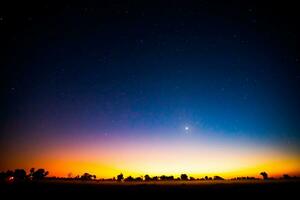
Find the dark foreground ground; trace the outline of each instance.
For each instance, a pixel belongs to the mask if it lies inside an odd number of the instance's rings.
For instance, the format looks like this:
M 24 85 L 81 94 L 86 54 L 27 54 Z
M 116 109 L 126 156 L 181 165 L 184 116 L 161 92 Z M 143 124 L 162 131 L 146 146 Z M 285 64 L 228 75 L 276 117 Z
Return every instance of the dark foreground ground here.
M 75 197 L 85 197 L 84 199 L 91 197 L 94 199 L 101 199 L 101 197 L 117 198 L 120 197 L 123 199 L 143 199 L 148 198 L 163 199 L 161 198 L 167 199 L 175 197 L 186 199 L 193 199 L 214 198 L 246 199 L 250 198 L 261 199 L 262 197 L 268 199 L 281 197 L 297 199 L 300 197 L 300 180 L 294 180 L 289 181 L 285 180 L 273 180 L 265 181 L 261 180 L 251 181 L 184 181 L 162 182 L 142 182 L 128 183 L 106 182 L 97 182 L 93 181 L 89 182 L 81 181 L 61 181 L 54 180 L 50 181 L 30 182 L 25 183 L 1 184 L 1 188 L 0 190 L 1 196 L 10 197 L 10 198 L 19 196 L 23 199 L 43 199 L 49 197 L 68 197 L 68 199 Z

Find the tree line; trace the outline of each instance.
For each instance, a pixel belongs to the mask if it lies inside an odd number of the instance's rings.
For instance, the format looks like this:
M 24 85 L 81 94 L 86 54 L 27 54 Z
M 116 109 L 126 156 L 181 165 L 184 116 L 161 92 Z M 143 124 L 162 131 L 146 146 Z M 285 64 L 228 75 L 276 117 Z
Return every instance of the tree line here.
M 28 174 L 26 172 L 24 169 L 15 169 L 14 171 L 10 170 L 9 170 L 5 172 L 0 172 L 0 180 L 3 181 L 3 180 L 10 181 L 14 181 L 31 180 L 41 180 L 45 178 L 49 173 L 49 172 L 42 168 L 35 170 L 35 168 L 31 168 Z
M 87 173 L 73 177 L 69 173 L 68 178 L 64 177 L 63 178 L 51 177 L 47 177 L 49 174 L 49 172 L 42 168 L 35 170 L 35 168 L 31 168 L 28 174 L 24 169 L 15 169 L 14 171 L 10 170 L 4 172 L 0 172 L 0 181 L 14 182 L 25 181 L 34 181 L 41 180 L 46 178 L 50 180 L 52 179 L 75 180 L 90 181 L 88 180 L 109 181 L 125 182 L 142 181 L 174 181 L 178 180 L 185 181 L 192 181 L 196 180 L 211 181 L 225 180 L 223 177 L 217 176 L 210 177 L 206 176 L 202 178 L 195 178 L 186 174 L 181 174 L 180 177 L 175 178 L 174 176 L 168 176 L 164 175 L 158 176 L 154 176 L 152 177 L 147 174 L 145 176 L 135 177 L 130 176 L 124 177 L 122 173 L 110 179 L 97 179 L 96 175 L 91 174 Z M 229 180 L 256 180 L 259 178 L 251 177 L 237 177 Z M 299 177 L 294 176 L 294 177 L 284 174 L 280 179 L 298 179 Z M 270 178 L 266 172 L 261 172 L 260 174 L 264 180 L 272 179 L 274 178 Z

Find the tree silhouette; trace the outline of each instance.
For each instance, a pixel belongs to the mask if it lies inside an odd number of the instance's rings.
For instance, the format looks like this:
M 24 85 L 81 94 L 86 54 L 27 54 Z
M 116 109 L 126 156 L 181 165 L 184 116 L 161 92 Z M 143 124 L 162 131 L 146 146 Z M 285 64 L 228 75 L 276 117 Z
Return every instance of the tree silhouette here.
M 181 180 L 188 180 L 188 176 L 185 174 L 181 174 L 181 177 L 180 175 Z
M 204 176 L 206 177 L 202 178 L 202 180 L 207 180 L 205 181 L 212 180 L 214 179 L 212 177 Z
M 283 177 L 283 179 L 290 179 L 293 178 L 288 175 L 288 174 L 284 174 Z
M 160 180 L 164 181 L 169 180 L 169 181 L 174 180 L 174 176 L 168 176 L 162 175 L 161 177 L 160 175 Z
M 17 181 L 21 180 L 25 180 L 26 178 L 26 171 L 23 169 L 15 169 L 15 170 L 13 174 L 13 178 L 14 176 L 15 180 L 19 180 Z
M 134 181 L 134 178 L 132 176 L 129 176 L 123 180 L 129 182 Z
M 125 178 L 124 177 L 122 173 L 117 176 L 117 181 L 121 181 Z
M 268 179 L 268 174 L 265 172 L 261 172 L 260 175 L 263 176 L 263 179 L 266 180 Z
M 96 176 L 94 175 L 92 175 L 88 173 L 85 173 L 81 176 L 81 180 L 89 180 L 96 179 Z
M 38 169 L 36 172 L 34 168 L 31 168 L 30 172 L 30 176 L 31 176 L 33 180 L 40 180 L 42 179 L 50 173 L 47 171 L 44 170 L 46 169 Z
M 0 175 L 0 180 L 2 181 L 9 180 L 9 181 L 13 180 L 14 172 L 10 170 L 9 170 L 5 172 L 1 172 Z
M 160 178 L 160 180 L 166 180 L 166 176 L 165 175 L 161 175 Z
M 148 174 L 144 176 L 145 181 L 150 181 L 151 179 L 151 178 Z
M 214 176 L 214 180 L 223 180 L 225 179 L 219 176 Z

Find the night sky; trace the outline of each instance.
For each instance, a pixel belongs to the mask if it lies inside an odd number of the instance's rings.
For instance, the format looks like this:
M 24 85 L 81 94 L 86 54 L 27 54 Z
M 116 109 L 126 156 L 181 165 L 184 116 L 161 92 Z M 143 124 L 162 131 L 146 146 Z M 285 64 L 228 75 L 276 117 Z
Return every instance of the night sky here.
M 49 170 L 51 175 L 65 176 L 70 172 L 75 174 L 89 171 L 101 177 L 111 177 L 120 172 L 135 175 L 148 173 L 152 175 L 189 173 L 198 176 L 205 174 L 220 174 L 225 176 L 248 175 L 258 175 L 261 169 L 267 171 L 275 176 L 283 173 L 300 174 L 300 67 L 299 13 L 296 3 L 279 2 L 231 1 L 226 3 L 214 1 L 148 2 L 100 1 L 95 3 L 19 3 L 12 5 L 1 5 L 0 12 L 1 80 L 0 171 L 17 168 L 43 167 Z

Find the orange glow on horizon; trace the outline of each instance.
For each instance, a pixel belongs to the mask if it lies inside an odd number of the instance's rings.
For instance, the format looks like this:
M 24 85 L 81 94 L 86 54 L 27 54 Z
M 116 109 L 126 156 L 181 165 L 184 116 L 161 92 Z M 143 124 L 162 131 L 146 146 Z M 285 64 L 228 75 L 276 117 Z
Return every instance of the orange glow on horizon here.
M 188 144 L 181 141 L 181 143 L 171 142 L 169 144 L 160 142 L 147 144 L 139 143 L 136 145 L 131 145 L 130 143 L 110 145 L 101 145 L 91 143 L 88 145 L 79 146 L 73 145 L 64 145 L 33 152 L 24 153 L 14 157 L 7 158 L 5 164 L 1 169 L 7 169 L 24 168 L 28 171 L 31 167 L 40 168 L 44 168 L 50 172 L 49 176 L 67 177 L 70 172 L 73 176 L 80 175 L 86 172 L 97 175 L 98 178 L 109 178 L 116 177 L 120 172 L 127 176 L 142 176 L 148 173 L 150 176 L 171 175 L 178 177 L 180 174 L 185 173 L 196 178 L 219 175 L 225 178 L 231 178 L 239 176 L 250 176 L 259 177 L 259 172 L 266 171 L 270 176 L 277 177 L 282 176 L 282 174 L 299 175 L 300 169 L 300 158 L 296 155 L 284 152 L 261 148 L 244 148 L 220 145 L 216 146 L 204 145 L 200 146 L 192 143 Z M 17 155 L 14 151 L 12 154 Z

